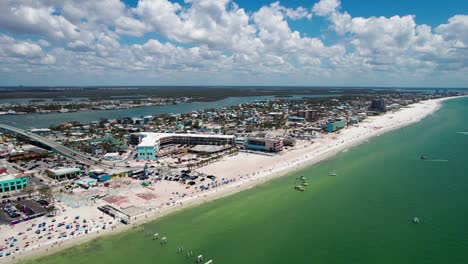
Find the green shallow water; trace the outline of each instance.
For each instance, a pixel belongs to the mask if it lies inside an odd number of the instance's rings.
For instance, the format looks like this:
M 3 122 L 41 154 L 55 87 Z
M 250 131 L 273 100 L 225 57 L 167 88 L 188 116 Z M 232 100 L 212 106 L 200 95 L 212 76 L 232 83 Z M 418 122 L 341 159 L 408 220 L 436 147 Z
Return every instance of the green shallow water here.
M 65 263 L 69 264 L 88 263 L 195 263 L 194 259 L 189 259 L 176 252 L 179 245 L 218 263 L 448 263 L 468 263 L 468 204 L 466 195 L 468 191 L 468 135 L 459 132 L 468 132 L 468 97 L 445 102 L 440 110 L 418 123 L 376 138 L 326 161 L 293 174 L 271 181 L 260 186 L 220 200 L 170 215 L 164 218 L 145 225 L 145 230 L 156 231 L 168 237 L 169 243 L 163 246 L 134 230 L 99 239 L 28 263 Z M 294 179 L 301 175 L 307 176 L 309 184 L 305 192 L 293 191 Z M 421 224 L 412 224 L 411 219 L 417 215 L 421 220 Z M 337 172 L 337 177 L 326 176 L 331 169 Z M 428 160 L 419 160 L 421 154 L 428 156 Z

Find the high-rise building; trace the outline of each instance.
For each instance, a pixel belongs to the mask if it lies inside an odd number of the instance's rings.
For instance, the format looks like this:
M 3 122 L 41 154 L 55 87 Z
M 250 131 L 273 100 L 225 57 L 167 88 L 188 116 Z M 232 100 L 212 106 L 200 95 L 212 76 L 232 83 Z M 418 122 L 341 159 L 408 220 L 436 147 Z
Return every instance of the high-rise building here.
M 317 120 L 318 115 L 316 110 L 300 110 L 299 112 L 298 110 L 298 115 L 296 116 L 304 118 L 308 122 Z
M 370 106 L 369 110 L 374 111 L 382 112 L 386 112 L 387 110 L 386 102 L 385 99 L 381 98 L 382 99 L 378 99 L 372 100 L 371 106 Z
M 282 139 L 266 138 L 260 138 L 250 137 L 252 138 L 247 138 L 244 145 L 247 149 L 264 151 L 271 152 L 278 152 L 282 150 L 283 150 L 283 143 Z

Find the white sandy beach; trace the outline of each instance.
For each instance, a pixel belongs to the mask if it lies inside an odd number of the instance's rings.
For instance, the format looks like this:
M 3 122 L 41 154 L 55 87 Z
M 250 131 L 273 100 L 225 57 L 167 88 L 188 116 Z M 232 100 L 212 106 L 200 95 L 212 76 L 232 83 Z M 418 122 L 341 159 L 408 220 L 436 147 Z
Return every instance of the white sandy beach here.
M 196 170 L 204 173 L 216 175 L 219 179 L 223 178 L 230 183 L 206 191 L 184 190 L 176 182 L 160 182 L 151 189 L 145 189 L 145 193 L 152 192 L 156 198 L 140 201 L 148 204 L 146 211 L 133 218 L 131 225 L 124 225 L 105 215 L 95 208 L 103 202 L 93 205 L 83 206 L 76 208 L 68 208 L 57 217 L 57 222 L 68 222 L 78 215 L 81 219 L 86 218 L 93 229 L 87 234 L 79 234 L 72 238 L 69 236 L 65 239 L 38 240 L 31 235 L 31 246 L 24 248 L 10 256 L 1 258 L 0 262 L 7 262 L 18 261 L 27 257 L 35 257 L 78 244 L 103 235 L 132 228 L 136 225 L 184 208 L 216 199 L 254 186 L 267 180 L 277 177 L 328 158 L 335 154 L 361 143 L 373 137 L 418 121 L 429 115 L 439 108 L 441 101 L 449 98 L 424 101 L 381 116 L 371 117 L 356 125 L 343 130 L 338 134 L 322 134 L 312 143 L 308 141 L 298 141 L 296 146 L 273 156 L 241 152 L 237 156 L 226 157 L 219 161 Z M 0 226 L 0 242 L 9 237 L 16 236 L 19 232 L 23 232 L 34 222 L 29 222 L 13 226 Z M 137 197 L 142 191 L 134 191 L 129 189 L 129 197 Z M 36 220 L 36 224 L 46 221 L 48 226 L 52 220 Z M 107 223 L 107 227 L 104 231 L 102 227 L 103 223 Z M 181 193 L 176 196 L 173 193 L 177 191 Z M 165 203 L 171 201 L 170 206 Z M 181 195 L 184 191 L 186 195 Z

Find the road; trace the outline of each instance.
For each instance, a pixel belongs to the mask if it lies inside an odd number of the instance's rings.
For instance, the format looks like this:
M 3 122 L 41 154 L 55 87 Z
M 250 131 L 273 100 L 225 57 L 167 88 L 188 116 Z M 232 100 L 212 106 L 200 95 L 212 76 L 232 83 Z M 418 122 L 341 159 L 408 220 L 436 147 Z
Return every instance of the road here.
M 122 164 L 126 161 L 131 160 L 135 153 L 133 151 L 125 160 L 116 162 L 108 161 L 101 161 L 95 158 L 83 153 L 77 151 L 58 143 L 54 141 L 28 131 L 0 123 L 0 129 L 20 135 L 24 136 L 32 140 L 42 144 L 49 147 L 54 151 L 60 154 L 89 166 L 95 166 L 99 167 L 103 169 L 107 169 L 124 168 L 128 170 L 142 169 L 143 165 L 135 167 L 129 167 Z M 114 164 L 119 163 L 121 164 Z
M 54 151 L 58 153 L 80 162 L 87 165 L 95 165 L 100 162 L 97 159 L 67 147 L 41 136 L 21 129 L 4 124 L 0 124 L 0 129 L 20 135 L 24 136 L 32 140 L 49 147 Z

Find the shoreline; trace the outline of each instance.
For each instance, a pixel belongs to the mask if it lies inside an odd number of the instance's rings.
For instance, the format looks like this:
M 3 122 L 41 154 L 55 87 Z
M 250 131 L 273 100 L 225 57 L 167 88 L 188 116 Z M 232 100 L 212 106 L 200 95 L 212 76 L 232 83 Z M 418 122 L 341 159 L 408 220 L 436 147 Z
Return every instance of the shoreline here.
M 380 116 L 367 118 L 372 120 L 362 122 L 357 126 L 353 126 L 345 129 L 339 134 L 334 134 L 325 138 L 322 143 L 313 144 L 300 149 L 295 149 L 283 155 L 278 155 L 277 159 L 284 161 L 278 165 L 271 160 L 267 161 L 274 167 L 262 168 L 257 166 L 251 176 L 249 172 L 238 181 L 218 189 L 212 190 L 179 200 L 179 204 L 172 206 L 164 206 L 158 210 L 150 210 L 135 217 L 129 225 L 120 224 L 112 228 L 60 241 L 59 246 L 52 246 L 54 241 L 50 241 L 37 248 L 21 252 L 11 257 L 4 257 L 0 259 L 0 263 L 8 262 L 12 263 L 39 258 L 101 237 L 127 231 L 147 222 L 155 220 L 173 213 L 219 199 L 257 186 L 262 183 L 291 173 L 330 158 L 343 151 L 363 143 L 372 138 L 420 121 L 439 109 L 443 101 L 460 97 L 450 97 L 423 101 L 401 109 L 395 112 L 390 112 Z M 213 163 L 200 170 L 219 170 L 220 164 Z M 390 125 L 377 128 L 380 123 L 384 124 L 386 120 Z M 255 157 L 255 154 L 246 154 L 247 158 Z M 231 158 L 226 158 L 222 163 L 229 162 Z

